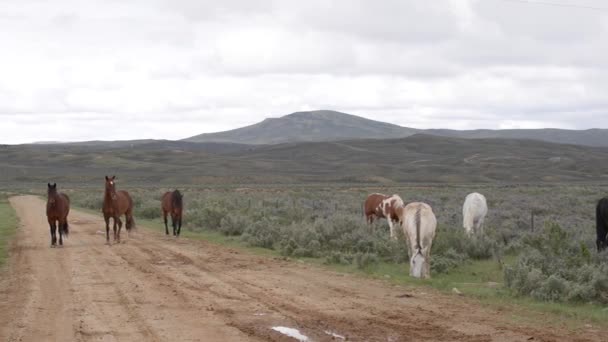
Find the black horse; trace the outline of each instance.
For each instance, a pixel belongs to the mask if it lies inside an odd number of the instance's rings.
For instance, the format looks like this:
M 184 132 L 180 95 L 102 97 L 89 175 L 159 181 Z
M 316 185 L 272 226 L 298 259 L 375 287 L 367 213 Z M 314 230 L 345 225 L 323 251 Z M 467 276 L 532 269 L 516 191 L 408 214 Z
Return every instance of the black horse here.
M 608 245 L 608 197 L 604 197 L 598 201 L 596 209 L 596 226 L 597 238 L 596 242 L 598 253 L 605 249 Z

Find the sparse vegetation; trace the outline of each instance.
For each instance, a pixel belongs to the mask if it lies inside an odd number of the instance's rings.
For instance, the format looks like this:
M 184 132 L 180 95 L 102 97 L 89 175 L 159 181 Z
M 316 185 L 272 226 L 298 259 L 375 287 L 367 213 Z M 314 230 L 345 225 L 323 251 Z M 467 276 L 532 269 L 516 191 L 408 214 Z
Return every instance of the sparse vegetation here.
M 235 243 L 274 251 L 284 256 L 299 258 L 314 258 L 326 264 L 347 266 L 370 271 L 385 265 L 398 265 L 399 272 L 407 273 L 408 258 L 405 242 L 390 240 L 385 220 L 368 227 L 361 213 L 361 204 L 367 193 L 375 191 L 400 194 L 408 201 L 423 201 L 432 205 L 439 222 L 438 230 L 432 252 L 432 273 L 441 280 L 444 273 L 448 279 L 470 265 L 490 262 L 494 271 L 477 275 L 485 282 L 505 283 L 505 289 L 515 296 L 529 296 L 541 301 L 560 301 L 605 303 L 608 295 L 604 274 L 608 274 L 594 250 L 594 203 L 601 195 L 603 189 L 588 186 L 540 187 L 488 187 L 476 189 L 485 194 L 489 201 L 490 209 L 485 236 L 468 238 L 461 227 L 461 205 L 466 194 L 473 189 L 464 187 L 414 187 L 395 189 L 303 189 L 293 188 L 258 190 L 250 189 L 184 190 L 186 207 L 184 227 L 191 232 L 214 232 L 225 236 Z M 149 190 L 129 189 L 136 201 L 135 212 L 136 218 L 159 220 L 160 195 L 168 189 Z M 100 204 L 101 193 L 74 191 L 72 197 L 78 205 L 93 209 Z
M 16 216 L 5 195 L 0 192 L 0 267 L 2 267 L 6 261 L 8 253 L 8 246 L 10 238 L 13 236 L 17 227 L 17 220 Z

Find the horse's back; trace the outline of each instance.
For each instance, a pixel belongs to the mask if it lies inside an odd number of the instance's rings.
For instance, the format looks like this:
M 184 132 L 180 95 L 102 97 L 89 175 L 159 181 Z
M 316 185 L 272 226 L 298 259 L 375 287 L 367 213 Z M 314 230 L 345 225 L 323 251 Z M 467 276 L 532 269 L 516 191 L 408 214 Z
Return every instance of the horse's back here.
M 384 199 L 388 198 L 389 197 L 383 194 L 375 193 L 374 194 L 370 194 L 366 199 L 364 204 L 365 212 L 366 215 L 370 215 L 375 213 L 377 208 L 378 208 Z
M 65 203 L 69 209 L 69 207 L 71 202 L 69 197 L 68 195 L 64 193 L 60 193 L 60 196 L 64 199 Z
M 118 198 L 120 215 L 128 212 L 132 210 L 133 208 L 133 202 L 132 198 L 128 192 L 124 190 L 121 190 L 116 192 Z
M 463 209 L 464 215 L 483 216 L 487 215 L 487 203 L 486 198 L 482 194 L 476 193 L 472 193 L 467 195 L 464 202 Z

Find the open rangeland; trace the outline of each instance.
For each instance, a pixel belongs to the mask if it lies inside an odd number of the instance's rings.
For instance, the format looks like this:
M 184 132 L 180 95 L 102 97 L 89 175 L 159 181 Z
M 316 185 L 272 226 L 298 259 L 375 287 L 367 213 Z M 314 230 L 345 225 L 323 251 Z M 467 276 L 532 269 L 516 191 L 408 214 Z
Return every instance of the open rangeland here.
M 430 288 L 392 285 L 387 282 L 333 272 L 302 263 L 255 255 L 196 240 L 178 239 L 141 228 L 120 244 L 109 246 L 104 244 L 103 217 L 73 210 L 70 214 L 71 233 L 63 248 L 49 248 L 47 227 L 44 214 L 44 201 L 32 195 L 10 198 L 21 223 L 11 248 L 11 256 L 0 285 L 0 341 L 245 341 L 287 341 L 292 339 L 271 329 L 278 326 L 294 328 L 315 341 L 346 339 L 356 341 L 601 341 L 606 335 L 590 328 L 558 328 L 532 322 L 516 322 L 512 318 L 518 316 L 518 309 L 497 310 L 483 306 L 473 300 L 453 295 L 442 294 Z

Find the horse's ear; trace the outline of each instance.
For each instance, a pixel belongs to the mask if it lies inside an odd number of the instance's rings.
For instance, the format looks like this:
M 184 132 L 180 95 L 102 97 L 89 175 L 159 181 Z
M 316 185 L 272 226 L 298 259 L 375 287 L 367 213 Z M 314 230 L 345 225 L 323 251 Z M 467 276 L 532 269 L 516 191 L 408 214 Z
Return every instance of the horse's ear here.
M 51 184 L 49 183 L 47 183 L 49 189 L 50 187 L 51 189 Z
M 53 188 L 56 188 L 56 183 L 54 183 L 53 186 Z
M 111 179 L 114 180 L 116 177 L 114 174 Z
M 109 178 L 106 174 L 105 179 L 107 182 L 109 179 Z

